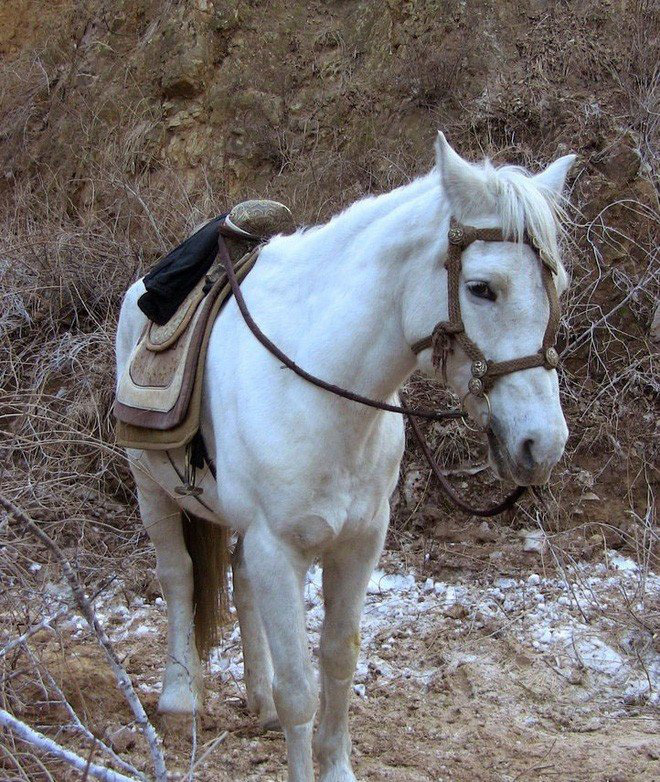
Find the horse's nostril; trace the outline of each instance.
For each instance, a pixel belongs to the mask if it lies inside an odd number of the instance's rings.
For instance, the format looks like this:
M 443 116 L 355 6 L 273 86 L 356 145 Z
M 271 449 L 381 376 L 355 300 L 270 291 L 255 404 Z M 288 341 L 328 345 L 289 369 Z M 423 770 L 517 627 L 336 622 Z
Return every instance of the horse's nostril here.
M 524 440 L 522 445 L 521 450 L 522 461 L 525 466 L 530 469 L 534 467 L 536 462 L 533 454 L 533 450 L 535 443 L 535 439 L 529 438 Z

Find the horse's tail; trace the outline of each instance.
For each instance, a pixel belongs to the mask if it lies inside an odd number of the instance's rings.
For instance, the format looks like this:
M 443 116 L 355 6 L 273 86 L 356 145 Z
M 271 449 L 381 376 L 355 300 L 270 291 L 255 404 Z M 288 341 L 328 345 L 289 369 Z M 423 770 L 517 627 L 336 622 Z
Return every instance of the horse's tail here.
M 228 546 L 230 533 L 227 528 L 185 512 L 181 515 L 185 543 L 193 565 L 193 600 L 195 639 L 198 652 L 202 660 L 206 660 L 210 651 L 218 643 L 220 627 L 228 615 L 228 604 L 227 573 L 229 562 Z

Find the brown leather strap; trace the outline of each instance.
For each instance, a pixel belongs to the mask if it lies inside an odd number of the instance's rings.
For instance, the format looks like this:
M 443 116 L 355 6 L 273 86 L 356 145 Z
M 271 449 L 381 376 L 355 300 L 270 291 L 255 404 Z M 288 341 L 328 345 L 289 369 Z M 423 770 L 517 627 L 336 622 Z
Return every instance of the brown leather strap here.
M 261 330 L 252 318 L 245 302 L 228 253 L 221 235 L 219 241 L 219 254 L 225 268 L 232 291 L 242 316 L 251 332 L 263 346 L 285 366 L 310 383 L 345 399 L 377 409 L 435 421 L 442 421 L 450 419 L 462 419 L 465 415 L 460 411 L 453 411 L 439 412 L 423 409 L 413 409 L 403 406 L 393 405 L 369 398 L 330 383 L 313 375 L 300 367 L 273 343 Z
M 411 429 L 429 465 L 434 476 L 450 499 L 456 506 L 465 512 L 476 516 L 488 518 L 499 514 L 511 508 L 526 491 L 526 486 L 518 486 L 501 501 L 492 507 L 483 509 L 473 507 L 463 500 L 455 491 L 435 460 L 429 447 L 425 441 L 417 423 L 412 417 L 408 418 Z
M 451 217 L 448 235 L 449 243 L 446 263 L 448 295 L 448 320 L 439 322 L 431 335 L 416 342 L 411 347 L 416 354 L 428 348 L 433 348 L 433 364 L 441 370 L 446 381 L 446 362 L 454 339 L 472 362 L 472 379 L 469 385 L 469 391 L 477 396 L 489 390 L 498 377 L 518 371 L 542 366 L 548 369 L 555 369 L 559 362 L 559 357 L 554 346 L 560 322 L 559 302 L 551 270 L 542 259 L 534 243 L 526 236 L 525 241 L 534 251 L 541 261 L 541 270 L 544 287 L 549 303 L 549 318 L 540 350 L 535 354 L 499 362 L 488 361 L 478 346 L 468 337 L 462 320 L 459 295 L 463 252 L 473 241 L 508 241 L 500 229 L 479 229 L 461 224 Z
M 432 347 L 433 339 L 432 335 L 427 335 L 429 336 L 423 338 L 411 345 L 411 349 L 416 355 L 424 350 Z

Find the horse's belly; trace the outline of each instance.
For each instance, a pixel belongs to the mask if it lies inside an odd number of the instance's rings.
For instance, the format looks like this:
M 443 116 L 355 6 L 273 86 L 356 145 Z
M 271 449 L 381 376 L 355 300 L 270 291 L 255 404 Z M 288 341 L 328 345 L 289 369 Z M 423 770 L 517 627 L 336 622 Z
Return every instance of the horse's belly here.
M 176 490 L 184 485 L 184 448 L 171 451 L 143 451 L 129 450 L 128 454 L 133 466 L 138 484 L 141 475 L 145 475 L 159 485 L 174 499 L 181 509 L 192 515 L 227 526 L 232 526 L 222 515 L 216 485 L 207 467 L 196 472 L 195 487 L 202 490 L 198 498 L 191 495 L 187 496 Z

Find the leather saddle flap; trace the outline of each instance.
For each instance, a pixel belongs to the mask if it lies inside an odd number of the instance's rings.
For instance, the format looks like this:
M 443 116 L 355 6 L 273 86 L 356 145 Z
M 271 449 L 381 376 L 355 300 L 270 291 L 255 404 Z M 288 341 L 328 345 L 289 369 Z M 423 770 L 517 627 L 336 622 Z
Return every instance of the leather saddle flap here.
M 191 415 L 199 420 L 199 409 L 191 409 L 191 398 L 199 399 L 201 393 L 193 394 L 196 386 L 201 385 L 208 341 L 213 324 L 222 306 L 232 293 L 223 271 L 205 294 L 209 286 L 206 278 L 201 279 L 184 300 L 172 318 L 161 326 L 149 321 L 133 350 L 118 383 L 114 411 L 117 422 L 117 443 L 126 447 L 147 448 L 175 447 L 181 438 L 180 427 L 184 426 L 186 434 L 196 431 L 194 422 L 189 427 L 185 421 Z M 259 253 L 255 250 L 242 258 L 235 266 L 237 275 L 241 280 L 253 266 Z

